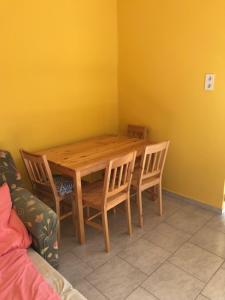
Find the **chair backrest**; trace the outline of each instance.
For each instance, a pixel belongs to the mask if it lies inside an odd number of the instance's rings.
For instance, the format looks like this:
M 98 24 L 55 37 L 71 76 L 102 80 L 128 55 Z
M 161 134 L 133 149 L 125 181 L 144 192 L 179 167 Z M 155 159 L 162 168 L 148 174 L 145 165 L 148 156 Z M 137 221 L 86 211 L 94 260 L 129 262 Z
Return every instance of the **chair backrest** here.
M 142 139 L 146 139 L 148 135 L 148 131 L 146 127 L 143 126 L 131 125 L 132 124 L 128 125 L 128 129 L 127 133 L 129 137 L 137 138 Z
M 162 176 L 163 171 L 169 145 L 170 141 L 165 141 L 167 142 L 164 142 L 152 145 L 146 146 L 141 162 L 141 173 L 139 178 L 140 182 L 140 184 L 143 179 L 151 178 L 156 176 L 161 178 Z
M 136 152 L 132 152 L 127 154 L 120 157 L 114 159 L 110 161 L 107 167 L 105 172 L 104 187 L 104 203 L 102 204 L 106 205 L 107 201 L 107 199 L 118 194 L 122 192 L 129 192 L 130 187 L 131 183 L 132 175 L 134 168 L 135 160 L 136 156 Z
M 47 159 L 45 155 L 41 155 L 33 154 L 23 150 L 20 150 L 21 155 L 25 165 L 30 180 L 33 188 L 38 194 L 43 194 L 43 195 L 51 193 L 54 196 L 55 200 L 58 195 L 54 182 L 53 178 Z

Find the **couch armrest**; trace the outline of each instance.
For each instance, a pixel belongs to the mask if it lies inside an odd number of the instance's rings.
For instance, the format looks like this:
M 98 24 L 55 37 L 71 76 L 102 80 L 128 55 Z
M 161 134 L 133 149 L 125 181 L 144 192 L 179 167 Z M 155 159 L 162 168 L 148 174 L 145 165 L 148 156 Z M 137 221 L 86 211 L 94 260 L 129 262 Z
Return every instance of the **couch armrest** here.
M 32 245 L 35 250 L 46 260 L 53 266 L 57 267 L 59 262 L 58 251 L 57 237 L 58 227 L 58 222 L 57 217 L 55 212 L 36 197 L 25 188 L 17 188 L 11 193 L 13 204 L 16 210 L 18 215 L 30 233 L 32 237 Z
M 8 151 L 2 150 L 0 148 L 0 185 L 4 184 L 2 183 L 7 183 L 11 192 L 14 190 L 19 187 L 23 187 L 23 183 L 21 177 L 21 176 L 17 169 L 14 161 L 11 155 Z

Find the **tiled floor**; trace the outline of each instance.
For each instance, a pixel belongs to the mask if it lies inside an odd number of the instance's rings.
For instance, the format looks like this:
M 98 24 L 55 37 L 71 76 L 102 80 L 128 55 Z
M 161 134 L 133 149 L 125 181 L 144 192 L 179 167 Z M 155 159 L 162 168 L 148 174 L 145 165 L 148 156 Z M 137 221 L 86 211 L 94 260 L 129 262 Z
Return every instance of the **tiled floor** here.
M 101 233 L 89 227 L 86 227 L 87 244 L 83 246 L 79 245 L 74 237 L 71 220 L 64 221 L 62 228 L 62 239 L 59 271 L 88 299 L 93 300 L 115 299 L 142 300 L 195 300 L 225 300 L 225 217 L 208 210 L 179 201 L 164 195 L 164 206 L 165 212 L 162 218 L 157 215 L 156 204 L 150 200 L 144 195 L 144 231 L 137 226 L 137 212 L 134 200 L 132 207 L 133 235 L 131 239 L 127 234 L 126 218 L 119 210 L 116 215 L 110 214 L 110 231 L 112 251 L 108 254 L 104 252 L 104 241 Z

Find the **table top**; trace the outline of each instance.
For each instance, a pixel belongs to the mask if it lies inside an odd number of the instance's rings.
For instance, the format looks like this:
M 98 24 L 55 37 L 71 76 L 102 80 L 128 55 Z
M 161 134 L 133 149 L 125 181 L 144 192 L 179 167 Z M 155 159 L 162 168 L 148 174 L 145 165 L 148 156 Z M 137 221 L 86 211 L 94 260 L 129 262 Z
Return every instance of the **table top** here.
M 58 166 L 72 170 L 80 171 L 83 176 L 99 170 L 104 169 L 106 165 L 109 160 L 116 157 L 133 151 L 137 151 L 137 155 L 141 155 L 143 153 L 145 146 L 152 143 L 148 140 L 141 139 L 126 137 L 128 136 L 102 136 L 98 137 L 92 138 L 66 145 L 63 145 L 43 150 L 38 152 L 38 154 L 45 154 L 50 164 L 54 164 Z

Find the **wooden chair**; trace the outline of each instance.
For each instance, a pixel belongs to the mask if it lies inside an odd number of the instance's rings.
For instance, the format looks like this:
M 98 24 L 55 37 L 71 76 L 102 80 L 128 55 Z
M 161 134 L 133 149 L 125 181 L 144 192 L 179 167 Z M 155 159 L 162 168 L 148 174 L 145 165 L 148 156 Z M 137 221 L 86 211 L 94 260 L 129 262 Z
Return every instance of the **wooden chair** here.
M 60 221 L 64 220 L 64 219 L 73 215 L 73 220 L 75 223 L 75 207 L 73 193 L 73 182 L 71 178 L 58 175 L 54 176 L 52 175 L 47 159 L 45 155 L 38 155 L 27 152 L 23 150 L 20 150 L 21 155 L 25 165 L 27 172 L 32 185 L 33 192 L 44 201 L 49 200 L 51 201 L 50 206 L 53 204 L 59 221 L 58 240 L 60 242 Z M 66 212 L 62 213 L 62 210 L 65 210 L 67 207 Z
M 110 252 L 110 244 L 108 224 L 108 211 L 112 209 L 118 205 L 124 202 L 125 203 L 127 218 L 129 236 L 132 232 L 131 220 L 130 199 L 130 188 L 133 170 L 136 156 L 136 152 L 132 152 L 118 158 L 110 160 L 105 170 L 104 182 L 102 181 L 88 186 L 84 188 L 83 197 L 83 203 L 88 209 L 91 208 L 98 212 L 91 216 L 90 215 L 85 219 L 85 223 L 92 226 L 97 229 L 103 230 L 104 234 L 105 244 L 105 248 L 106 252 Z M 101 224 L 93 221 L 93 220 L 101 215 Z
M 162 187 L 161 183 L 163 171 L 168 149 L 169 145 L 169 141 L 157 144 L 146 146 L 144 153 L 142 157 L 140 167 L 135 170 L 133 175 L 132 186 L 136 190 L 137 194 L 137 202 L 139 213 L 139 224 L 143 229 L 143 218 L 142 197 L 142 192 L 154 186 L 158 187 L 159 197 L 159 211 L 160 217 L 162 214 Z
M 148 135 L 148 131 L 146 127 L 142 126 L 132 125 L 128 125 L 128 128 L 127 133 L 129 137 L 137 138 L 142 139 L 146 139 Z

